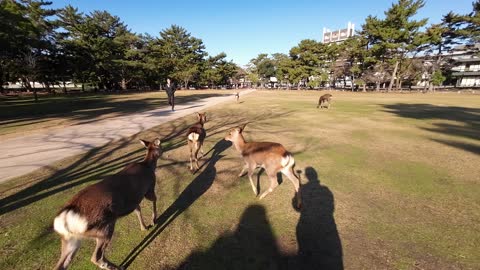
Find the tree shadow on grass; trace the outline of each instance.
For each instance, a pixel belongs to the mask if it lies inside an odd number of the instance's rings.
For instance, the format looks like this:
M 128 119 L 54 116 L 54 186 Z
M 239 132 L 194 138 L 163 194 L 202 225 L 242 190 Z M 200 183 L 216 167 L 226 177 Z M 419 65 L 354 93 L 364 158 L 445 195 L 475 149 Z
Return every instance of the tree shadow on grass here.
M 80 124 L 88 123 L 94 121 L 100 115 L 114 114 L 116 116 L 125 116 L 134 113 L 139 113 L 160 108 L 168 105 L 167 99 L 159 94 L 158 98 L 153 98 L 118 100 L 113 99 L 111 95 L 99 95 L 76 97 L 71 97 L 44 99 L 37 103 L 20 99 L 17 101 L 13 99 L 8 102 L 0 102 L 0 124 L 11 126 L 18 126 L 25 122 L 32 123 L 37 120 L 39 121 L 47 117 L 53 119 L 62 119 L 73 120 Z M 192 102 L 212 97 L 224 96 L 223 94 L 201 93 L 191 95 L 175 97 L 178 105 Z
M 215 144 L 215 145 L 209 152 L 213 151 L 210 159 L 203 164 L 200 169 L 203 169 L 182 192 L 179 196 L 157 219 L 155 227 L 152 230 L 125 258 L 121 265 L 127 268 L 131 265 L 138 255 L 161 233 L 168 227 L 168 225 L 187 209 L 210 188 L 216 176 L 217 172 L 215 167 L 216 163 L 225 155 L 221 155 L 231 144 L 223 139 Z
M 385 111 L 402 117 L 421 120 L 438 120 L 453 121 L 451 122 L 436 122 L 432 124 L 434 128 L 422 128 L 425 130 L 436 133 L 448 135 L 454 137 L 474 140 L 480 143 L 480 108 L 475 108 L 451 106 L 439 106 L 428 104 L 410 104 L 399 103 L 395 104 L 382 105 L 386 109 Z M 478 153 L 479 146 L 477 145 L 449 140 L 443 140 L 431 139 L 444 144 L 475 153 Z
M 62 169 L 50 168 L 54 172 L 49 176 L 27 182 L 23 182 L 10 189 L 21 189 L 20 191 L 0 199 L 0 215 L 16 210 L 56 194 L 86 183 L 100 180 L 108 175 L 112 174 L 126 166 L 127 164 L 140 161 L 145 153 L 145 149 L 139 145 L 139 149 L 118 156 L 118 152 L 127 147 L 132 141 L 136 141 L 136 136 L 119 140 L 114 147 L 108 148 L 101 147 L 95 148 L 82 155 L 79 159 Z M 171 131 L 161 143 L 169 145 L 163 149 L 166 151 L 171 150 L 181 146 L 181 144 L 168 144 L 174 140 L 174 136 L 184 131 L 181 127 L 172 127 Z M 79 143 L 70 142 L 71 147 L 77 147 Z M 62 141 L 68 138 L 56 138 Z M 6 193 L 10 190 L 3 190 L 2 193 Z M 109 159 L 114 154 L 115 158 Z M 71 138 L 68 140 L 73 140 L 76 138 Z

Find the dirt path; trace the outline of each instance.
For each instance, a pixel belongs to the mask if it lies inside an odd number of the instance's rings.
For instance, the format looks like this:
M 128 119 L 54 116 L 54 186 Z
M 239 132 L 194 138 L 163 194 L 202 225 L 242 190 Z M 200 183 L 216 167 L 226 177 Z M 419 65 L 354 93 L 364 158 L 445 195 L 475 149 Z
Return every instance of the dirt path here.
M 0 183 L 6 181 L 11 178 L 25 174 L 64 158 L 82 153 L 92 149 L 123 138 L 131 136 L 135 134 L 166 122 L 191 114 L 222 102 L 233 101 L 233 94 L 229 94 L 224 96 L 207 98 L 202 100 L 181 104 L 175 106 L 176 110 L 172 112 L 169 107 L 164 107 L 154 110 L 92 122 L 87 124 L 76 125 L 70 126 L 60 130 L 55 129 L 15 138 L 4 140 L 0 142 Z M 243 90 L 242 95 L 247 94 L 255 90 Z

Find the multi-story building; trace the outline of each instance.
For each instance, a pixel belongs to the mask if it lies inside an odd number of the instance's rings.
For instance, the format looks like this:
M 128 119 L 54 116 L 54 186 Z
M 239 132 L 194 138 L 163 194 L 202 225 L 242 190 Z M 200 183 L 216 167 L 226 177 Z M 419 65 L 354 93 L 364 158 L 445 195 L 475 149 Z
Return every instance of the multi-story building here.
M 480 43 L 472 45 L 463 45 L 455 47 L 451 54 L 450 58 L 454 61 L 454 65 L 452 68 L 452 76 L 456 78 L 456 87 L 480 87 L 480 59 L 479 55 L 480 49 Z
M 341 42 L 349 38 L 350 37 L 354 36 L 355 32 L 355 26 L 352 22 L 348 22 L 347 27 L 346 29 L 341 29 L 333 31 L 324 27 L 323 30 L 323 34 L 322 43 L 334 43 Z

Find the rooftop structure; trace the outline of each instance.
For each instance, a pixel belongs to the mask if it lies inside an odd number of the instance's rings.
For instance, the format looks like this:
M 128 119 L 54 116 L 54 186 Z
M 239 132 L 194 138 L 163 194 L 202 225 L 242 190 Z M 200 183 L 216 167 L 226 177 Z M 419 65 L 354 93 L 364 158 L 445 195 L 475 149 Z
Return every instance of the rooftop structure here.
M 323 35 L 322 42 L 325 43 L 334 43 L 341 42 L 349 38 L 350 37 L 354 36 L 355 32 L 355 26 L 352 22 L 348 22 L 347 27 L 346 29 L 342 29 L 331 31 L 330 29 L 324 28 L 323 31 Z

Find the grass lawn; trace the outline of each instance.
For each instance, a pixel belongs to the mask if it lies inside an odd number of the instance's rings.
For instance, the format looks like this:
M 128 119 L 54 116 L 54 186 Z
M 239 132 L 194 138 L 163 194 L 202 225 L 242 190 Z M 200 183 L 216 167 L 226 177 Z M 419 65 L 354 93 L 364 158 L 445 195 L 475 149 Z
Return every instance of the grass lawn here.
M 130 269 L 296 269 L 302 267 L 315 269 L 480 269 L 480 99 L 478 95 L 450 94 L 379 94 L 332 92 L 334 103 L 330 110 L 315 109 L 320 92 L 309 91 L 258 91 L 241 98 L 242 103 L 225 103 L 208 111 L 206 157 L 200 170 L 194 176 L 187 170 L 188 152 L 182 132 L 195 121 L 194 115 L 164 124 L 135 136 L 60 162 L 0 185 L 0 269 L 51 269 L 59 257 L 60 247 L 59 237 L 50 229 L 54 216 L 63 204 L 79 190 L 124 167 L 127 162 L 140 160 L 145 153 L 137 138 L 153 139 L 158 136 L 163 139 L 164 154 L 158 165 L 156 185 L 160 217 L 158 224 L 146 232 L 140 231 L 136 216 L 132 214 L 118 221 L 113 241 L 107 253 L 109 259 Z M 279 177 L 281 184 L 261 202 L 253 194 L 247 178 L 237 178 L 242 163 L 238 154 L 230 144 L 222 140 L 229 128 L 247 122 L 245 133 L 247 140 L 264 140 L 280 142 L 294 154 L 302 180 L 303 208 L 297 212 L 292 206 L 293 186 L 286 178 Z M 89 262 L 94 246 L 93 241 L 85 240 L 70 269 L 97 269 Z M 264 173 L 260 175 L 261 191 L 268 187 L 268 179 Z M 143 216 L 150 216 L 150 203 L 143 202 Z M 138 100 L 147 102 L 150 94 L 141 94 Z

